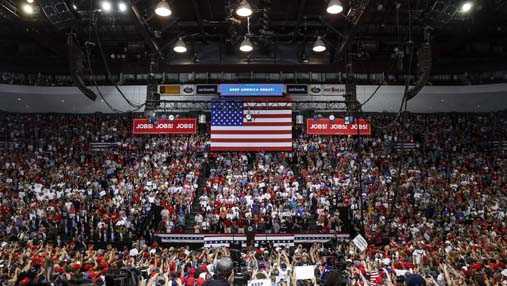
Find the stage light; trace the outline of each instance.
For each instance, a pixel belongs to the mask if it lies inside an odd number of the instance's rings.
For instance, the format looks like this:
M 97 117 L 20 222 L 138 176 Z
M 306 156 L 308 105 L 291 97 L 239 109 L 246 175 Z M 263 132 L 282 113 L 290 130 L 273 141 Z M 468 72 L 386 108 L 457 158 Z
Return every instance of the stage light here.
M 34 2 L 34 0 L 27 0 L 26 2 L 30 4 L 33 4 Z
M 100 5 L 101 6 L 101 10 L 104 12 L 108 13 L 112 11 L 112 3 L 109 1 L 102 1 Z
M 326 51 L 326 46 L 324 42 L 321 38 L 320 35 L 315 42 L 312 49 L 315 52 L 320 53 Z
M 330 0 L 326 12 L 327 10 L 327 13 L 335 15 L 341 13 L 343 10 L 344 9 L 342 4 L 340 0 Z
M 473 3 L 471 2 L 466 2 L 462 4 L 461 9 L 461 13 L 467 13 L 471 11 L 473 7 Z
M 173 48 L 174 52 L 179 53 L 185 53 L 187 52 L 187 48 L 182 38 L 179 38 L 177 42 L 176 43 Z
M 22 6 L 22 10 L 25 14 L 30 15 L 34 14 L 34 7 L 32 5 L 28 4 L 23 4 Z
M 236 11 L 236 14 L 241 17 L 248 17 L 252 15 L 253 11 L 250 5 L 247 0 L 243 0 L 238 7 Z
M 161 0 L 157 5 L 155 11 L 156 14 L 162 17 L 167 17 L 171 15 L 172 13 L 171 9 L 170 9 L 169 5 L 165 0 Z
M 243 52 L 247 53 L 253 51 L 253 46 L 251 42 L 248 37 L 245 37 L 240 46 L 240 51 Z
M 119 2 L 118 5 L 118 10 L 123 13 L 125 13 L 127 11 L 128 7 L 126 3 L 124 2 Z
M 336 119 L 335 115 L 329 115 L 329 119 L 330 121 L 334 121 Z

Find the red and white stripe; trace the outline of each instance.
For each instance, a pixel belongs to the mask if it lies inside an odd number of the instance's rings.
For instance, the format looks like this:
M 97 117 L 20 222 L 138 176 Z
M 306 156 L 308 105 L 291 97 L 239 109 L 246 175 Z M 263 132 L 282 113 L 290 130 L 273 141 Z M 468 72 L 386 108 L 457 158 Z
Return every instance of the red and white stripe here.
M 292 151 L 292 102 L 244 102 L 243 126 L 211 126 L 211 151 L 228 151 L 251 152 L 278 151 Z M 246 115 L 251 115 L 251 120 L 246 119 Z

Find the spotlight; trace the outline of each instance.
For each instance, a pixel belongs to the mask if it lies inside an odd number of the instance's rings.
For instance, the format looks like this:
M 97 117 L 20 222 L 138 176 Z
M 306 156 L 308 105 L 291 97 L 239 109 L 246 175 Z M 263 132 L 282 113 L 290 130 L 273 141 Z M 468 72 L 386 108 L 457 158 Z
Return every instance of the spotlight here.
M 22 6 L 22 10 L 25 14 L 30 15 L 34 14 L 34 9 L 32 5 L 28 4 L 23 4 Z
M 247 0 L 243 0 L 238 7 L 236 11 L 236 14 L 241 17 L 248 17 L 252 15 L 253 11 L 250 5 Z
M 336 119 L 335 115 L 329 115 L 329 119 L 330 121 L 334 121 Z
M 34 0 L 27 0 L 26 2 L 30 4 L 33 4 L 34 2 Z
M 127 11 L 128 7 L 126 3 L 124 2 L 119 2 L 118 5 L 118 10 L 123 13 L 125 13 Z
M 75 10 L 76 10 L 79 8 L 75 5 L 77 4 L 72 4 L 72 8 Z
M 102 1 L 100 5 L 101 6 L 101 10 L 107 13 L 111 12 L 112 10 L 112 3 L 109 1 Z
M 312 49 L 315 52 L 320 53 L 326 51 L 326 46 L 324 42 L 321 38 L 320 35 L 315 42 Z
M 246 53 L 253 51 L 253 46 L 251 42 L 248 37 L 245 37 L 240 46 L 240 51 Z
M 176 43 L 173 48 L 174 52 L 179 53 L 185 53 L 187 52 L 187 48 L 184 42 L 181 37 L 180 37 Z
M 343 6 L 340 0 L 330 0 L 326 12 L 327 10 L 327 13 L 335 15 L 341 13 L 343 10 Z
M 471 11 L 473 7 L 473 3 L 471 2 L 466 2 L 462 4 L 461 9 L 461 13 L 467 13 Z
M 172 13 L 171 9 L 170 9 L 169 5 L 165 0 L 161 0 L 157 5 L 155 11 L 156 14 L 162 17 L 167 17 L 171 15 Z

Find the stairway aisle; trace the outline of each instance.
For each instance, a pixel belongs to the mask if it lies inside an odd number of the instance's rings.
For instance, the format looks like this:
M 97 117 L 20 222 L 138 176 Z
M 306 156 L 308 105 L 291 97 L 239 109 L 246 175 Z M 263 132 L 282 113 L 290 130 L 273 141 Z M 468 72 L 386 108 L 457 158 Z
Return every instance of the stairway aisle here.
M 196 190 L 195 198 L 191 207 L 190 214 L 186 217 L 185 222 L 186 227 L 185 228 L 185 232 L 193 232 L 194 230 L 192 226 L 195 224 L 195 216 L 200 207 L 199 202 L 199 197 L 203 194 L 203 190 L 206 184 L 206 182 L 209 176 L 209 169 L 208 158 L 203 163 L 201 167 L 201 173 L 199 177 L 197 182 L 198 186 Z

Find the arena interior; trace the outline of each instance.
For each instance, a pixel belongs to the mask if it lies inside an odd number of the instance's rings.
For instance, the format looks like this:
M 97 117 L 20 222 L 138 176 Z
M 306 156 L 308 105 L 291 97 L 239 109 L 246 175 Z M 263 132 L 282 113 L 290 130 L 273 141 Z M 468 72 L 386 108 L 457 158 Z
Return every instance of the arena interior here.
M 70 285 L 133 286 L 310 286 L 507 286 L 507 0 L 0 0 L 0 286 Z

